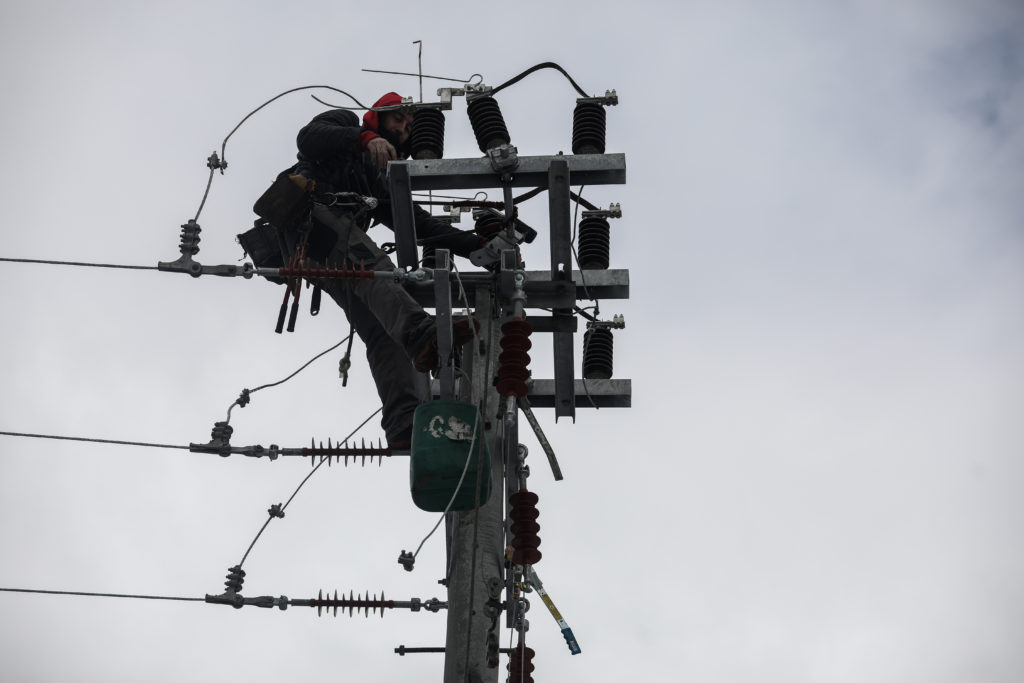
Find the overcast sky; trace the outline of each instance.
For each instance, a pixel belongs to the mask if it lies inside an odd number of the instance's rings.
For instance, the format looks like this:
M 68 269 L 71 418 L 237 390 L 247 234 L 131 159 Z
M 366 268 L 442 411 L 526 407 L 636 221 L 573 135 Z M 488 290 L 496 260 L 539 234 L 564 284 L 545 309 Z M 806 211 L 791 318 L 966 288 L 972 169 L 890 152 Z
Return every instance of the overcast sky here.
M 608 110 L 608 151 L 627 154 L 628 184 L 583 189 L 593 203 L 621 202 L 623 216 L 612 228 L 612 267 L 631 269 L 631 300 L 602 302 L 602 315 L 625 314 L 627 327 L 615 335 L 615 376 L 634 380 L 632 409 L 580 410 L 576 423 L 538 411 L 566 477 L 555 483 L 533 438 L 531 488 L 539 493 L 544 557 L 537 569 L 584 651 L 574 658 L 538 599 L 530 614 L 537 681 L 1018 682 L 1024 674 L 1024 518 L 1022 512 L 1024 421 L 1024 7 L 1018 2 L 573 2 L 472 3 L 9 2 L 0 7 L 2 257 L 151 265 L 178 257 L 178 226 L 196 214 L 206 181 L 205 159 L 247 112 L 284 89 L 317 83 L 343 88 L 367 103 L 389 89 L 419 97 L 417 79 L 362 73 L 362 68 L 414 71 L 421 39 L 424 73 L 500 83 L 539 61 L 558 61 L 591 94 L 616 88 L 621 104 Z M 175 444 L 204 441 L 241 389 L 279 380 L 348 333 L 342 313 L 327 304 L 317 319 L 301 314 L 295 334 L 273 334 L 282 290 L 264 281 L 0 262 L 0 430 Z M 274 504 L 288 499 L 309 466 L 157 449 L 0 437 L 0 587 L 197 597 L 218 591 Z M 368 620 L 192 603 L 0 593 L 0 677 L 11 681 L 440 680 L 442 655 L 395 656 L 395 646 L 443 646 L 446 615 L 395 611 Z M 395 461 L 374 469 L 321 469 L 269 529 L 247 559 L 245 594 L 310 598 L 322 589 L 442 599 L 443 542 L 431 540 L 410 575 L 395 562 L 400 550 L 414 548 L 435 520 L 411 505 L 406 464 Z M 295 132 L 325 107 L 297 92 L 260 111 L 233 136 L 201 217 L 203 264 L 237 263 L 243 254 L 233 237 L 252 223 L 252 202 L 293 158 Z M 377 406 L 359 343 L 348 388 L 337 379 L 338 351 L 233 413 L 234 443 L 292 446 L 344 436 Z M 561 75 L 544 70 L 498 94 L 510 133 L 521 154 L 569 152 L 574 91 Z M 446 157 L 479 157 L 461 99 L 447 116 Z M 546 200 L 523 205 L 527 220 L 545 234 Z M 524 252 L 531 268 L 547 264 L 546 239 Z M 533 353 L 536 377 L 550 376 L 550 352 Z M 359 435 L 382 437 L 375 420 Z

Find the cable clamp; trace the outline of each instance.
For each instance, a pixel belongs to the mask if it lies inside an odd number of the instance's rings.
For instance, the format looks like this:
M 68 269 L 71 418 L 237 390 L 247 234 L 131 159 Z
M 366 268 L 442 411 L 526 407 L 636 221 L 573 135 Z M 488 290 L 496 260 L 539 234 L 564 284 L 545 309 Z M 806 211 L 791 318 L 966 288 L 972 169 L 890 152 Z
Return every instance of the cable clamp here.
M 586 210 L 582 211 L 582 218 L 621 218 L 622 215 L 620 203 L 610 203 L 608 209 L 604 210 L 599 209 L 593 210 Z
M 518 168 L 519 164 L 517 149 L 514 145 L 508 144 L 503 144 L 487 150 L 488 159 L 494 172 L 499 174 L 506 175 L 510 174 Z M 508 182 L 512 181 L 510 176 Z
M 217 152 L 213 151 L 212 155 L 207 160 L 207 167 L 213 170 L 219 169 L 222 175 L 228 166 L 226 159 L 222 160 L 219 158 Z
M 604 96 L 587 97 L 577 98 L 577 104 L 584 103 L 591 103 L 606 106 L 614 106 L 618 104 L 618 98 L 616 90 L 606 90 L 606 91 Z

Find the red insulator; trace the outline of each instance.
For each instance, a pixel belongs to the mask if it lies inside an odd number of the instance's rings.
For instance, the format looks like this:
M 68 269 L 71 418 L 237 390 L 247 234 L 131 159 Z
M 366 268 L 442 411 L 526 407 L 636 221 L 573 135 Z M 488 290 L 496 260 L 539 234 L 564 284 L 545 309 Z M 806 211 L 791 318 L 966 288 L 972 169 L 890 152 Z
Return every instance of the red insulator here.
M 520 318 L 515 318 L 502 325 L 503 336 L 500 343 L 503 350 L 499 355 L 499 364 L 496 387 L 500 395 L 505 396 L 521 397 L 527 394 L 526 380 L 531 376 L 527 366 L 531 360 L 527 352 L 532 345 L 529 339 L 532 329 L 528 322 Z
M 343 611 L 348 608 L 350 617 L 355 612 L 362 610 L 367 618 L 371 612 L 379 611 L 382 618 L 384 614 L 384 610 L 394 608 L 394 600 L 386 600 L 383 592 L 378 600 L 375 593 L 372 600 L 367 592 L 366 598 L 356 596 L 350 591 L 349 599 L 343 596 L 339 598 L 336 590 L 332 599 L 329 594 L 325 598 L 321 589 L 317 598 L 309 600 L 309 606 L 317 608 L 319 617 L 325 609 L 328 613 L 333 608 L 333 616 L 337 616 L 339 606 Z
M 532 662 L 535 652 L 532 648 L 526 647 L 521 638 L 515 649 L 509 654 L 510 658 L 508 668 L 509 674 L 508 683 L 534 683 L 531 673 L 536 669 Z
M 523 488 L 509 497 L 510 510 L 509 517 L 513 522 L 510 526 L 512 552 L 512 562 L 519 565 L 534 564 L 540 561 L 542 555 L 538 548 L 541 542 L 539 535 L 540 525 L 536 521 L 539 515 L 536 505 L 539 499 L 538 495 Z
M 284 277 L 295 277 L 317 279 L 372 279 L 376 276 L 374 270 L 365 268 L 362 262 L 358 268 L 337 268 L 317 266 L 307 267 L 299 267 L 295 266 L 279 269 L 279 276 Z

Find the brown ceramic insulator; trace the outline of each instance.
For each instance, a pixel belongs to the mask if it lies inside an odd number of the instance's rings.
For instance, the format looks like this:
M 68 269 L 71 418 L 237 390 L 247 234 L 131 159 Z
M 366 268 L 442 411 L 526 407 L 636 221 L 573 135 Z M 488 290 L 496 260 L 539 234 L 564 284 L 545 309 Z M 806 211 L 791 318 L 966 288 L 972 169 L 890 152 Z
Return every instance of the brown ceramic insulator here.
M 521 639 L 517 646 L 509 655 L 509 663 L 508 667 L 509 677 L 509 683 L 534 683 L 531 673 L 535 670 L 535 666 L 532 662 L 535 652 L 532 648 L 526 647 Z
M 529 339 L 532 329 L 528 322 L 520 318 L 515 318 L 502 325 L 503 336 L 500 343 L 503 350 L 499 356 L 496 387 L 500 395 L 508 397 L 517 397 L 526 396 L 528 389 L 525 381 L 531 376 L 528 367 L 531 358 L 527 352 L 532 345 Z
M 512 548 L 512 562 L 519 565 L 530 564 L 535 564 L 540 561 L 542 555 L 538 548 L 541 542 L 539 535 L 540 525 L 536 521 L 539 516 L 539 510 L 535 507 L 540 497 L 524 488 L 509 497 L 509 517 L 512 521 L 509 531 L 512 536 L 510 544 Z

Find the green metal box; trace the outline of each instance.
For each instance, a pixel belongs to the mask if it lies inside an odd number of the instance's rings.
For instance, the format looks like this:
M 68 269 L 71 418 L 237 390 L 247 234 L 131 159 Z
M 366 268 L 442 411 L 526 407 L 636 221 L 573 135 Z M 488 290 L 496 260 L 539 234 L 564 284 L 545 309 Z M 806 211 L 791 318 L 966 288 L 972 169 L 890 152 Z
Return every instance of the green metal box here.
M 490 495 L 491 484 L 489 451 L 484 436 L 483 421 L 475 405 L 463 402 L 438 400 L 421 404 L 415 411 L 411 445 L 410 482 L 413 501 L 420 509 L 433 512 L 473 510 L 475 504 L 478 473 L 480 469 L 480 504 L 484 503 Z

